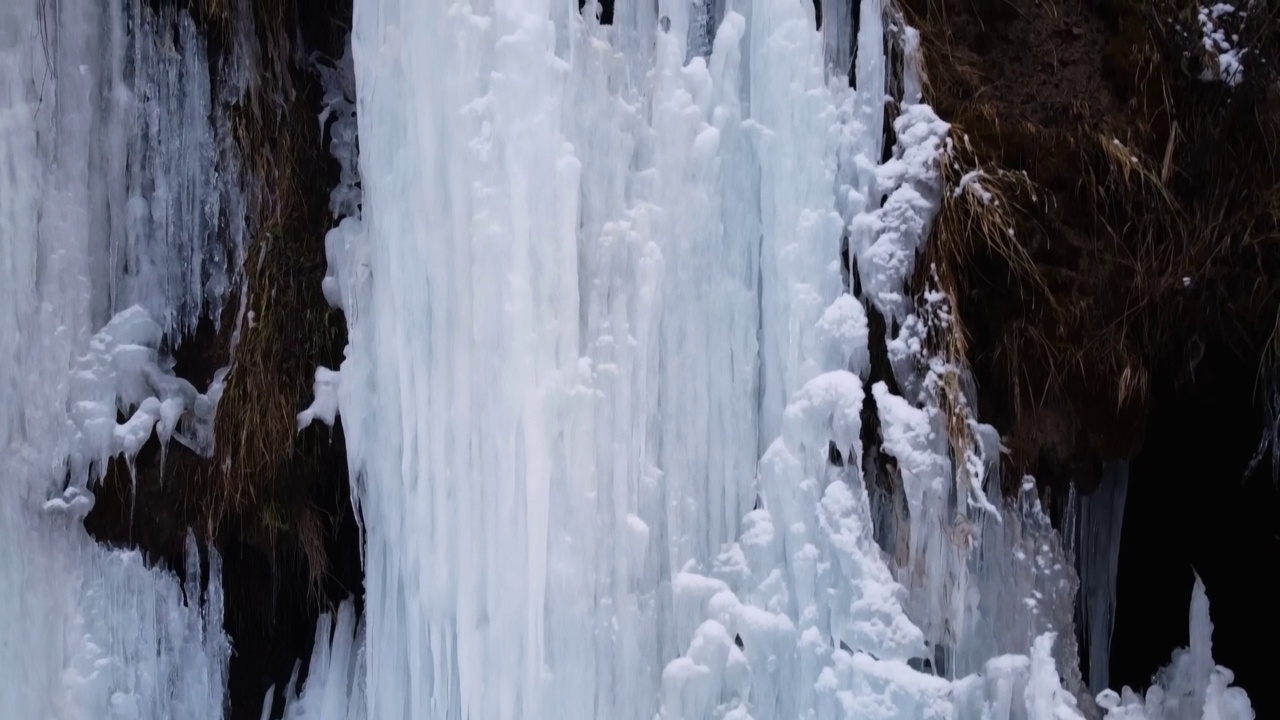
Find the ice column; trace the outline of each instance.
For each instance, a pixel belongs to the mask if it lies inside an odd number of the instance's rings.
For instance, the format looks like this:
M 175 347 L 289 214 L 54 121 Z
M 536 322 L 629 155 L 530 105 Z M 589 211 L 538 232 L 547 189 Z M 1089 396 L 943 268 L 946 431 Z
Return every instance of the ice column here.
M 1234 677 L 1230 670 L 1215 664 L 1212 655 L 1212 624 L 1204 585 L 1197 575 L 1191 599 L 1189 617 L 1190 642 L 1188 647 L 1175 650 L 1169 664 L 1157 673 L 1152 686 L 1142 695 L 1125 686 L 1119 694 L 1108 689 L 1098 695 L 1098 705 L 1106 711 L 1105 720 L 1251 720 L 1255 717 L 1250 702 L 1243 689 L 1231 686 Z
M 374 718 L 535 717 L 549 698 L 541 681 L 547 672 L 547 575 L 573 569 L 553 567 L 548 556 L 552 486 L 581 489 L 590 462 L 584 425 L 571 422 L 591 395 L 582 391 L 576 269 L 578 180 L 581 169 L 559 127 L 566 63 L 554 55 L 555 39 L 546 3 L 503 3 L 487 8 L 432 2 L 403 4 L 391 0 L 356 5 L 353 39 L 358 95 L 365 224 L 373 282 L 351 334 L 354 351 L 343 365 L 340 404 L 362 480 L 367 546 L 369 709 Z M 580 558 L 594 547 L 585 542 L 572 557 Z

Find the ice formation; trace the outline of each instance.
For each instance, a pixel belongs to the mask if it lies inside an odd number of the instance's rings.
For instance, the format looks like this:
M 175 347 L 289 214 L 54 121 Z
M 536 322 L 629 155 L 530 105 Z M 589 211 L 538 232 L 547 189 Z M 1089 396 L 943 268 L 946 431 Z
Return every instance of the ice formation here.
M 356 0 L 351 53 L 319 68 L 325 91 L 321 121 L 343 174 L 332 196 L 324 297 L 347 315 L 350 343 L 341 369 L 317 369 L 315 402 L 297 421 L 342 422 L 366 544 L 364 617 L 349 603 L 320 621 L 305 683 L 296 672 L 284 695 L 290 720 L 577 718 L 917 718 L 1071 720 L 1093 710 L 1076 673 L 1073 567 L 1029 480 L 1013 499 L 986 493 L 1000 440 L 976 420 L 961 370 L 930 354 L 927 332 L 946 325 L 946 297 L 932 292 L 919 304 L 905 290 L 940 197 L 937 161 L 950 128 L 924 104 L 916 34 L 879 0 L 824 2 L 821 31 L 811 3 L 773 0 L 618 2 L 611 27 L 564 1 Z M 5 711 L 18 718 L 223 718 L 230 642 L 223 630 L 219 557 L 188 542 L 184 578 L 93 542 L 80 524 L 109 457 L 132 458 L 152 435 L 209 454 L 221 376 L 204 392 L 175 377 L 166 355 L 205 313 L 219 320 L 244 257 L 246 207 L 224 107 L 254 80 L 243 27 L 214 88 L 203 39 L 186 13 L 133 0 L 9 1 L 0 11 L 0 438 L 0 663 Z M 1114 720 L 1234 720 L 1252 717 L 1247 698 L 1212 661 L 1207 597 L 1198 583 L 1191 611 L 1192 640 L 1147 693 L 1102 693 L 1098 703 Z M 872 379 L 872 345 L 887 347 L 893 378 Z M 1097 582 L 1107 588 L 1115 567 L 1103 561 Z
M 353 661 L 349 628 L 311 659 L 325 689 L 354 687 L 366 706 L 289 703 L 306 717 L 439 718 L 1082 718 L 1077 699 L 1073 632 L 1074 573 L 1030 483 L 1008 507 L 984 491 L 999 439 L 968 415 L 969 444 L 956 453 L 938 397 L 947 372 L 922 346 L 926 322 L 904 290 L 942 192 L 937 164 L 949 128 L 923 103 L 916 35 L 879 2 L 828 8 L 828 17 L 859 17 L 857 39 L 838 30 L 816 31 L 812 5 L 778 0 L 695 4 L 659 1 L 656 19 L 641 5 L 617 2 L 613 27 L 597 23 L 597 7 L 535 2 L 461 3 L 357 0 L 352 38 L 354 83 L 329 79 L 325 113 L 346 118 L 354 84 L 359 172 L 346 126 L 335 124 L 333 150 L 345 168 L 335 199 L 325 294 L 347 314 L 350 342 L 341 370 L 317 373 L 317 401 L 298 421 L 342 417 L 367 545 L 363 657 Z M 864 472 L 863 407 L 869 401 L 898 478 L 895 552 L 881 550 Z M 888 343 L 902 396 L 868 379 L 871 342 Z M 885 144 L 884 101 L 893 72 L 903 79 L 890 147 Z M 869 338 L 867 313 L 888 317 L 892 336 Z M 907 59 L 891 67 L 883 48 L 888 35 Z M 844 236 L 855 267 L 840 267 Z M 853 89 L 840 66 L 855 57 Z M 857 274 L 857 296 L 847 293 L 849 269 Z
M 308 664 L 308 673 L 305 685 L 299 692 L 299 673 L 301 662 L 296 665 L 286 693 L 286 704 L 283 716 L 284 720 L 363 720 L 365 716 L 365 664 L 363 638 L 363 630 L 357 619 L 353 603 L 348 601 L 341 605 L 335 614 L 322 616 L 317 625 L 313 653 Z M 268 689 L 263 706 L 263 720 L 268 719 L 275 691 L 273 687 Z
M 0 696 L 6 718 L 222 718 L 230 644 L 223 630 L 219 560 L 213 551 L 203 560 L 193 540 L 188 543 L 185 579 L 145 564 L 137 553 L 106 549 L 91 540 L 80 521 L 93 505 L 91 487 L 112 454 L 133 455 L 153 432 L 199 445 L 218 390 L 202 394 L 171 375 L 163 354 L 205 309 L 225 301 L 226 260 L 235 247 L 210 242 L 211 223 L 234 224 L 234 216 L 217 198 L 232 185 L 218 170 L 218 129 L 211 115 L 205 52 L 186 14 L 158 17 L 142 2 L 12 0 L 0 7 L 0 400 L 0 571 Z
M 1241 688 L 1230 687 L 1233 677 L 1231 671 L 1215 664 L 1212 657 L 1212 624 L 1209 613 L 1209 603 L 1204 586 L 1197 575 L 1190 610 L 1190 647 L 1175 651 L 1170 663 L 1157 674 L 1154 685 L 1142 695 L 1125 686 L 1120 694 L 1107 689 L 1098 696 L 1098 704 L 1106 711 L 1105 720 L 1251 720 L 1255 717 L 1248 698 Z

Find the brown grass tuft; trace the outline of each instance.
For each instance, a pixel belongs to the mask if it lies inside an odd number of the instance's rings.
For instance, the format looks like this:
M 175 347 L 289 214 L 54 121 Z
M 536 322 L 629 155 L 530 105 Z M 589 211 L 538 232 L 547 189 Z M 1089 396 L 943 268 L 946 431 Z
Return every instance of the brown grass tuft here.
M 1095 11 L 1083 6 L 948 0 L 906 0 L 904 11 L 920 32 L 927 75 L 926 98 L 954 127 L 943 164 L 944 198 L 922 266 L 953 307 L 954 335 L 939 349 L 948 362 L 973 368 L 984 412 L 1010 440 L 1014 478 L 1045 464 L 1087 463 L 1081 458 L 1125 456 L 1140 443 L 1143 417 L 1155 374 L 1184 362 L 1185 347 L 1212 338 L 1273 367 L 1276 354 L 1265 352 L 1280 310 L 1280 164 L 1279 34 L 1275 20 L 1259 6 L 1238 30 L 1247 52 L 1244 81 L 1236 88 L 1199 79 L 1204 59 L 1189 44 L 1199 43 L 1192 0 L 1104 0 Z

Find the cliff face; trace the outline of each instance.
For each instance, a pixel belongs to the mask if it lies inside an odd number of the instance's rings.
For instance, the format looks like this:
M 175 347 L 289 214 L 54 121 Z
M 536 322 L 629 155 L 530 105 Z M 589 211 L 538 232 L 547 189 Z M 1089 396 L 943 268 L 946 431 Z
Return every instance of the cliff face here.
M 1071 487 L 1091 493 L 1106 461 L 1133 460 L 1135 513 L 1171 517 L 1167 524 L 1142 522 L 1130 566 L 1142 567 L 1180 523 L 1196 523 L 1195 502 L 1144 504 L 1195 438 L 1214 461 L 1194 465 L 1202 484 L 1169 481 L 1173 493 L 1224 498 L 1209 521 L 1218 551 L 1192 545 L 1168 554 L 1206 574 L 1234 544 L 1266 545 L 1275 523 L 1275 494 L 1258 489 L 1273 470 L 1269 448 L 1250 463 L 1275 418 L 1263 410 L 1275 387 L 1280 330 L 1280 102 L 1280 31 L 1272 4 L 1259 0 L 1228 12 L 1176 0 L 1071 2 L 983 0 L 907 0 L 903 9 L 920 34 L 928 74 L 927 99 L 952 127 L 945 198 L 920 277 L 945 291 L 965 332 L 958 356 L 973 374 L 979 416 L 1004 436 L 1009 485 L 1031 473 L 1060 507 Z M 322 94 L 313 63 L 339 56 L 352 8 L 342 0 L 200 0 L 191 11 L 209 40 L 211 68 L 247 62 L 254 78 L 249 96 L 233 108 L 234 129 L 251 187 L 251 235 L 238 294 L 217 330 L 207 318 L 176 350 L 176 374 L 206 388 L 216 368 L 232 363 L 217 416 L 216 455 L 207 461 L 176 447 L 163 457 L 155 440 L 138 457 L 134 476 L 120 463 L 109 472 L 85 526 L 102 542 L 142 547 L 155 561 L 180 566 L 186 528 L 195 527 L 224 557 L 228 627 L 236 646 L 231 668 L 232 717 L 257 717 L 263 692 L 288 680 L 295 659 L 307 656 L 317 614 L 348 596 L 361 597 L 360 539 L 351 509 L 342 428 L 296 430 L 296 414 L 309 404 L 314 367 L 338 365 L 346 341 L 343 320 L 322 297 L 329 195 L 339 176 L 317 118 Z M 1121 682 L 1137 682 L 1169 656 L 1166 647 L 1116 668 Z M 876 355 L 872 372 L 892 381 L 886 357 Z M 1221 571 L 1223 598 L 1245 595 Z M 238 302 L 251 320 L 233 340 Z M 1249 687 L 1248 663 L 1224 656 Z M 1186 430 L 1229 417 L 1219 433 Z M 1250 522 L 1232 522 L 1244 505 L 1257 510 Z M 878 443 L 870 420 L 863 425 L 866 445 Z M 871 335 L 882 337 L 884 320 L 875 316 Z M 1251 528 L 1251 535 L 1231 535 L 1232 526 Z

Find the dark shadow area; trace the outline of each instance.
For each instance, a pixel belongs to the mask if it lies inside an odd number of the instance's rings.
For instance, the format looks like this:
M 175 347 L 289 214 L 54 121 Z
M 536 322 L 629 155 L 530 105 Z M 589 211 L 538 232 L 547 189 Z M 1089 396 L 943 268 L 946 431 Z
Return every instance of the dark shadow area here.
M 1280 500 L 1267 461 L 1245 476 L 1263 431 L 1262 389 L 1257 382 L 1257 362 L 1244 360 L 1220 345 L 1209 345 L 1192 378 L 1184 372 L 1162 371 L 1157 377 L 1144 445 L 1132 464 L 1120 550 L 1117 611 L 1111 654 L 1111 686 L 1147 687 L 1153 674 L 1167 663 L 1173 650 L 1188 643 L 1189 602 L 1196 572 L 1204 580 L 1214 625 L 1213 654 L 1216 662 L 1233 670 L 1237 684 L 1249 693 L 1258 718 L 1276 717 L 1280 707 L 1272 678 L 1273 650 L 1280 641 L 1280 621 L 1271 587 L 1280 557 Z
M 323 426 L 306 429 L 299 443 L 308 449 L 286 472 L 307 484 L 309 492 L 292 496 L 293 507 L 274 506 L 233 515 L 222 522 L 212 542 L 222 556 L 226 630 L 233 644 L 227 685 L 231 720 L 258 720 L 267 688 L 276 686 L 275 718 L 283 711 L 283 693 L 297 660 L 302 659 L 304 679 L 317 619 L 345 599 L 354 596 L 359 612 L 363 602 L 363 572 L 360 556 L 361 542 L 350 500 L 344 444 L 340 426 L 331 431 Z M 203 491 L 208 480 L 206 462 L 175 441 L 169 444 L 162 466 L 159 441 L 153 436 L 138 456 L 133 478 L 122 461 L 113 461 L 104 480 L 94 490 L 96 504 L 84 522 L 87 530 L 100 542 L 115 547 L 139 549 L 149 562 L 171 569 L 181 577 L 185 569 L 183 551 L 188 528 L 204 538 Z M 308 554 L 318 552 L 325 558 L 325 575 L 314 583 Z M 318 543 L 320 547 L 306 547 L 304 543 Z
M 598 20 L 603 25 L 613 25 L 614 0 L 599 0 L 599 9 Z M 586 9 L 586 0 L 579 0 L 579 9 L 580 13 L 585 13 Z

